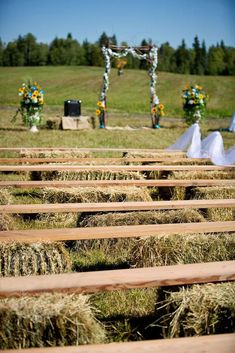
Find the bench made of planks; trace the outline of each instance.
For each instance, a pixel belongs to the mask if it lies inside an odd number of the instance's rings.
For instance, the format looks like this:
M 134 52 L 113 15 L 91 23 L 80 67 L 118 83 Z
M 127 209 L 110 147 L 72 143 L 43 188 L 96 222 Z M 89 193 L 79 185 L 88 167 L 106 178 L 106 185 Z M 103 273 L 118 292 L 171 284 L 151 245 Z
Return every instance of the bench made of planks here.
M 50 229 L 30 229 L 22 230 L 0 231 L 0 241 L 11 242 L 11 241 L 26 242 L 39 242 L 56 241 L 79 240 L 99 239 L 116 238 L 139 237 L 159 236 L 172 234 L 176 236 L 179 234 L 210 233 L 231 232 L 235 232 L 235 221 L 228 221 L 224 222 L 212 222 L 190 223 L 154 224 L 148 225 L 117 226 L 93 227 L 62 228 Z

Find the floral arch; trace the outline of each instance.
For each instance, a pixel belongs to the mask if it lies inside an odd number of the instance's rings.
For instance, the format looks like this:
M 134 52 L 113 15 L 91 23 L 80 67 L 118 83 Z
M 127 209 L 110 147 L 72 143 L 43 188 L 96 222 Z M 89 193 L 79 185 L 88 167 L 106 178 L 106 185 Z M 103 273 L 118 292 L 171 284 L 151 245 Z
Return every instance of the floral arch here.
M 97 104 L 98 105 L 97 114 L 99 116 L 100 128 L 105 128 L 107 123 L 107 93 L 109 86 L 109 76 L 111 68 L 111 59 L 124 57 L 130 54 L 134 57 L 140 60 L 146 60 L 151 65 L 148 72 L 150 77 L 150 107 L 152 127 L 155 128 L 159 128 L 159 119 L 163 114 L 163 110 L 164 106 L 159 103 L 158 97 L 156 93 L 156 85 L 157 79 L 156 70 L 158 62 L 158 48 L 155 46 L 129 47 L 121 47 L 110 45 L 108 47 L 102 46 L 102 52 L 104 57 L 105 69 L 103 76 L 103 82 L 101 94 L 100 99 Z

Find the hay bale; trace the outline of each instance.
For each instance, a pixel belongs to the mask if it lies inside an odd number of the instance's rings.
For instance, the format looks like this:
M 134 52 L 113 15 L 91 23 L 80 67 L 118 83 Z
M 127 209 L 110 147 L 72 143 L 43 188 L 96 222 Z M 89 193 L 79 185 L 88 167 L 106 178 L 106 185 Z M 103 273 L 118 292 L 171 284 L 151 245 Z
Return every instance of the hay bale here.
M 87 170 L 81 171 L 58 171 L 36 171 L 30 172 L 30 179 L 33 180 L 139 180 L 144 178 L 142 174 L 138 172 L 126 172 L 94 171 L 85 171 Z
M 197 179 L 234 179 L 235 177 L 235 171 L 223 171 L 217 170 L 219 171 L 175 171 L 171 172 L 168 176 L 168 179 L 178 179 L 182 180 L 183 179 L 190 179 L 188 180 Z
M 226 186 L 222 187 L 218 186 L 219 187 L 196 187 L 194 190 L 194 198 L 199 199 L 235 199 L 235 187 L 233 186 Z M 206 212 L 206 213 L 208 220 L 213 221 L 233 221 L 235 218 L 235 210 L 232 208 L 208 208 Z
M 107 213 L 99 215 L 89 215 L 82 220 L 79 224 L 79 226 L 84 227 L 95 227 L 110 226 L 133 225 L 153 224 L 176 223 L 201 222 L 205 221 L 204 217 L 197 211 L 192 209 L 181 209 L 183 210 L 159 211 L 139 211 L 120 213 Z
M 81 188 L 66 188 L 62 189 L 52 188 L 47 188 L 43 189 L 43 201 L 47 203 L 57 203 L 76 202 L 80 203 L 89 202 L 111 202 L 134 201 L 150 201 L 152 200 L 147 188 L 130 187 L 112 187 L 102 188 L 88 187 L 84 188 L 80 187 Z
M 162 150 L 161 152 L 151 152 L 145 151 L 147 152 L 141 151 L 142 152 L 135 151 L 137 152 L 131 151 L 133 152 L 127 152 L 123 153 L 123 157 L 126 158 L 170 158 L 175 157 L 175 152 L 173 151 Z M 177 151 L 177 159 L 178 157 L 183 158 L 187 158 L 186 153 L 182 151 L 182 152 Z
M 235 177 L 235 172 L 233 171 L 188 171 L 183 172 L 173 171 L 168 174 L 167 179 L 175 179 L 179 180 L 186 179 L 192 180 L 193 179 L 234 179 Z M 182 200 L 186 199 L 186 195 L 187 189 L 186 187 L 180 186 L 181 187 L 177 187 L 171 188 L 171 200 Z
M 7 188 L 1 188 L 0 191 L 0 204 L 3 205 L 10 204 L 12 202 L 12 198 L 11 194 Z
M 116 265 L 118 264 L 123 266 L 127 265 L 132 257 L 132 252 L 137 240 L 133 238 L 117 238 L 113 239 L 106 239 L 94 240 L 78 241 L 68 244 L 72 249 L 78 253 L 75 259 L 76 265 L 76 270 L 80 272 L 83 267 L 85 262 L 86 266 L 90 265 L 94 266 L 93 260 L 99 255 L 97 262 L 107 265 L 110 264 Z M 174 211 L 157 211 L 114 213 L 90 215 L 84 217 L 78 224 L 80 227 L 113 226 L 129 225 L 173 223 L 190 222 L 201 222 L 205 220 L 200 214 L 200 213 L 194 210 L 178 210 Z
M 14 227 L 14 220 L 12 216 L 7 214 L 0 214 L 0 231 L 5 231 L 12 230 Z
M 105 336 L 104 329 L 98 321 L 94 317 L 86 296 L 78 295 L 52 294 L 45 294 L 38 297 L 27 297 L 4 299 L 0 301 L 0 321 L 1 325 L 0 340 L 2 349 L 14 349 L 36 347 L 47 347 L 99 343 L 104 342 Z
M 65 249 L 62 243 L 35 243 L 31 244 L 14 242 L 12 243 L 0 243 L 0 276 L 20 276 L 33 275 L 56 274 L 71 271 L 71 261 L 68 253 Z
M 185 234 L 167 235 L 159 237 L 153 237 L 136 239 L 133 247 L 130 252 L 131 257 L 130 260 L 131 264 L 137 267 L 146 267 L 166 265 L 184 264 L 216 261 L 233 260 L 235 257 L 235 233 L 223 233 L 221 234 Z
M 24 149 L 20 151 L 20 157 L 35 158 L 51 158 L 56 157 L 67 158 L 65 157 L 84 158 L 89 157 L 91 156 L 90 152 L 77 151 L 71 150 L 72 151 L 60 150 L 51 150 L 35 151 Z
M 61 228 L 65 227 L 67 228 L 72 227 L 76 227 L 77 225 L 78 215 L 81 215 L 79 214 L 69 212 L 71 213 L 48 213 L 40 214 L 38 218 L 35 221 L 35 226 L 38 228 Z
M 190 287 L 183 287 L 178 291 L 167 293 L 166 300 L 159 305 L 164 306 L 164 314 L 159 321 L 159 324 L 165 328 L 163 331 L 163 335 L 168 338 L 183 336 L 193 336 L 234 332 L 234 327 L 235 307 L 234 303 L 235 293 L 235 282 L 227 282 L 226 283 L 199 285 L 194 285 Z

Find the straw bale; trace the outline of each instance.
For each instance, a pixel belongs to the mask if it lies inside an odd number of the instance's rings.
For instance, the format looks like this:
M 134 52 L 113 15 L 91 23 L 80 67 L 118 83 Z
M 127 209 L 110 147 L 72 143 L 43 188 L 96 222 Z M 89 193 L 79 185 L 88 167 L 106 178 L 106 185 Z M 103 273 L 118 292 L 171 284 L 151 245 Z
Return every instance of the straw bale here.
M 37 228 L 61 228 L 65 227 L 67 228 L 72 227 L 76 227 L 77 225 L 78 215 L 80 215 L 80 213 L 73 213 L 69 212 L 71 213 L 48 213 L 40 214 L 38 218 L 35 220 L 35 224 Z
M 140 151 L 132 152 L 127 152 L 123 153 L 123 157 L 126 158 L 162 158 L 166 157 L 167 158 L 174 157 L 175 155 L 174 151 L 167 151 L 162 150 L 161 152 L 143 152 L 145 151 L 138 152 Z M 177 151 L 177 156 L 180 156 L 180 158 L 185 158 L 187 157 L 185 152 L 180 153 L 178 152 Z
M 218 186 L 219 187 L 196 187 L 194 190 L 194 198 L 199 199 L 235 199 L 235 187 L 233 186 L 226 186 L 222 187 Z M 208 209 L 207 209 L 206 213 L 208 220 L 215 221 L 233 221 L 235 218 L 235 210 L 232 208 L 210 208 Z
M 12 216 L 7 214 L 0 214 L 0 231 L 5 231 L 10 230 L 14 228 L 14 220 Z
M 234 332 L 235 302 L 234 303 L 235 293 L 235 282 L 227 282 L 225 283 L 198 285 L 194 285 L 190 287 L 183 287 L 178 291 L 168 292 L 164 301 L 158 304 L 164 308 L 162 316 L 158 323 L 164 327 L 163 331 L 163 335 L 169 338 L 183 336 L 195 336 L 202 335 Z
M 174 171 L 176 172 L 171 172 L 169 173 L 167 178 L 170 179 L 191 179 L 231 179 L 235 178 L 235 172 L 233 171 L 188 171 L 190 172 L 184 171 L 186 172 Z M 186 199 L 186 195 L 187 189 L 186 187 L 181 186 L 179 187 L 175 187 L 170 189 L 171 196 L 170 196 L 172 200 L 182 200 Z
M 0 243 L 0 276 L 18 276 L 52 274 L 56 274 L 71 271 L 71 261 L 68 253 L 62 243 L 36 243 L 30 244 L 24 243 L 15 242 L 11 243 Z
M 93 215 L 85 217 L 79 224 L 80 227 L 111 226 L 131 225 L 152 224 L 176 223 L 197 222 L 201 222 L 205 221 L 204 217 L 197 211 L 192 209 L 181 209 L 183 210 L 159 211 L 136 211 L 132 212 L 118 213 L 112 212 L 99 215 Z
M 204 220 L 200 213 L 194 210 L 178 210 L 174 211 L 149 211 L 117 213 L 111 213 L 91 215 L 87 215 L 77 224 L 82 227 L 111 226 L 129 225 L 174 223 L 189 222 L 203 222 Z M 68 245 L 79 254 L 75 261 L 76 261 L 76 268 L 79 272 L 84 265 L 84 261 L 80 261 L 82 256 L 87 262 L 91 263 L 94 258 L 99 254 L 98 263 L 106 263 L 127 264 L 132 256 L 133 247 L 135 247 L 136 241 L 134 238 L 117 238 L 113 239 L 104 239 L 96 240 L 76 241 Z
M 11 298 L 0 300 L 0 321 L 1 329 L 0 333 L 1 349 L 13 349 L 37 347 L 45 347 L 74 345 L 98 343 L 104 342 L 105 338 L 105 334 L 103 326 L 96 320 L 88 301 L 88 297 L 80 295 L 52 294 L 45 294 L 38 297 L 31 297 Z
M 12 198 L 11 194 L 7 188 L 1 188 L 0 191 L 0 204 L 3 205 L 10 204 L 12 202 Z
M 145 267 L 193 263 L 230 260 L 235 260 L 235 233 L 223 233 L 221 234 L 185 234 L 167 235 L 159 237 L 153 237 L 136 239 L 130 252 L 130 263 L 137 267 Z
M 219 171 L 175 171 L 171 172 L 168 176 L 168 179 L 190 179 L 188 180 L 195 179 L 234 179 L 235 177 L 235 171 L 223 171 L 217 170 Z
M 71 150 L 71 151 L 56 150 L 56 149 L 52 151 L 48 150 L 40 151 L 33 151 L 25 149 L 20 152 L 20 156 L 22 157 L 33 158 L 48 158 L 59 157 L 64 158 L 68 157 L 73 158 L 84 158 L 89 157 L 91 156 L 90 152 L 76 151 Z
M 134 201 L 150 201 L 152 200 L 147 188 L 130 187 L 112 187 L 102 188 L 88 187 L 84 188 L 80 187 L 81 188 L 65 188 L 61 189 L 53 188 L 47 188 L 43 189 L 43 198 L 44 202 L 52 203 L 81 202 L 79 203 L 90 202 L 111 202 Z
M 83 170 L 85 171 L 36 171 L 30 172 L 30 179 L 33 180 L 139 180 L 144 178 L 142 174 L 138 172 L 118 172 L 112 171 L 114 172 L 108 171 L 89 171 Z

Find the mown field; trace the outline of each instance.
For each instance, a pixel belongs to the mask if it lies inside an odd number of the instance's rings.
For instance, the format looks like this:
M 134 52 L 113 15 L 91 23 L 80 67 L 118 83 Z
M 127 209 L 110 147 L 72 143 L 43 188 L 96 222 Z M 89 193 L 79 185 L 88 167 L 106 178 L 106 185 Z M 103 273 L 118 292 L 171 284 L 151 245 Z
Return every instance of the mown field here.
M 22 82 L 30 78 L 39 82 L 45 91 L 44 124 L 48 118 L 59 118 L 63 115 L 64 105 L 64 100 L 71 99 L 82 99 L 82 115 L 95 116 L 96 103 L 99 96 L 102 83 L 103 68 L 77 66 L 79 67 L 22 67 L 0 68 L 0 130 L 2 146 L 40 146 L 99 147 L 103 146 L 149 148 L 163 148 L 168 146 L 173 142 L 184 132 L 187 127 L 182 120 L 183 115 L 181 97 L 181 89 L 188 83 L 199 83 L 206 89 L 210 97 L 207 109 L 207 118 L 202 125 L 203 134 L 206 135 L 213 130 L 227 127 L 231 116 L 234 110 L 234 91 L 235 77 L 196 76 L 167 73 L 160 72 L 158 76 L 157 93 L 165 106 L 166 116 L 161 119 L 162 130 L 154 131 L 150 129 L 126 131 L 99 131 L 96 117 L 97 128 L 93 130 L 80 132 L 72 131 L 47 130 L 42 126 L 39 134 L 32 136 L 22 124 L 19 115 L 15 123 L 10 122 L 19 104 L 18 89 Z M 110 79 L 110 88 L 108 92 L 108 126 L 128 126 L 138 128 L 151 126 L 149 114 L 149 78 L 146 71 L 134 70 L 125 70 L 124 76 L 117 76 L 117 69 L 112 69 Z M 232 134 L 223 132 L 226 148 L 233 144 Z

